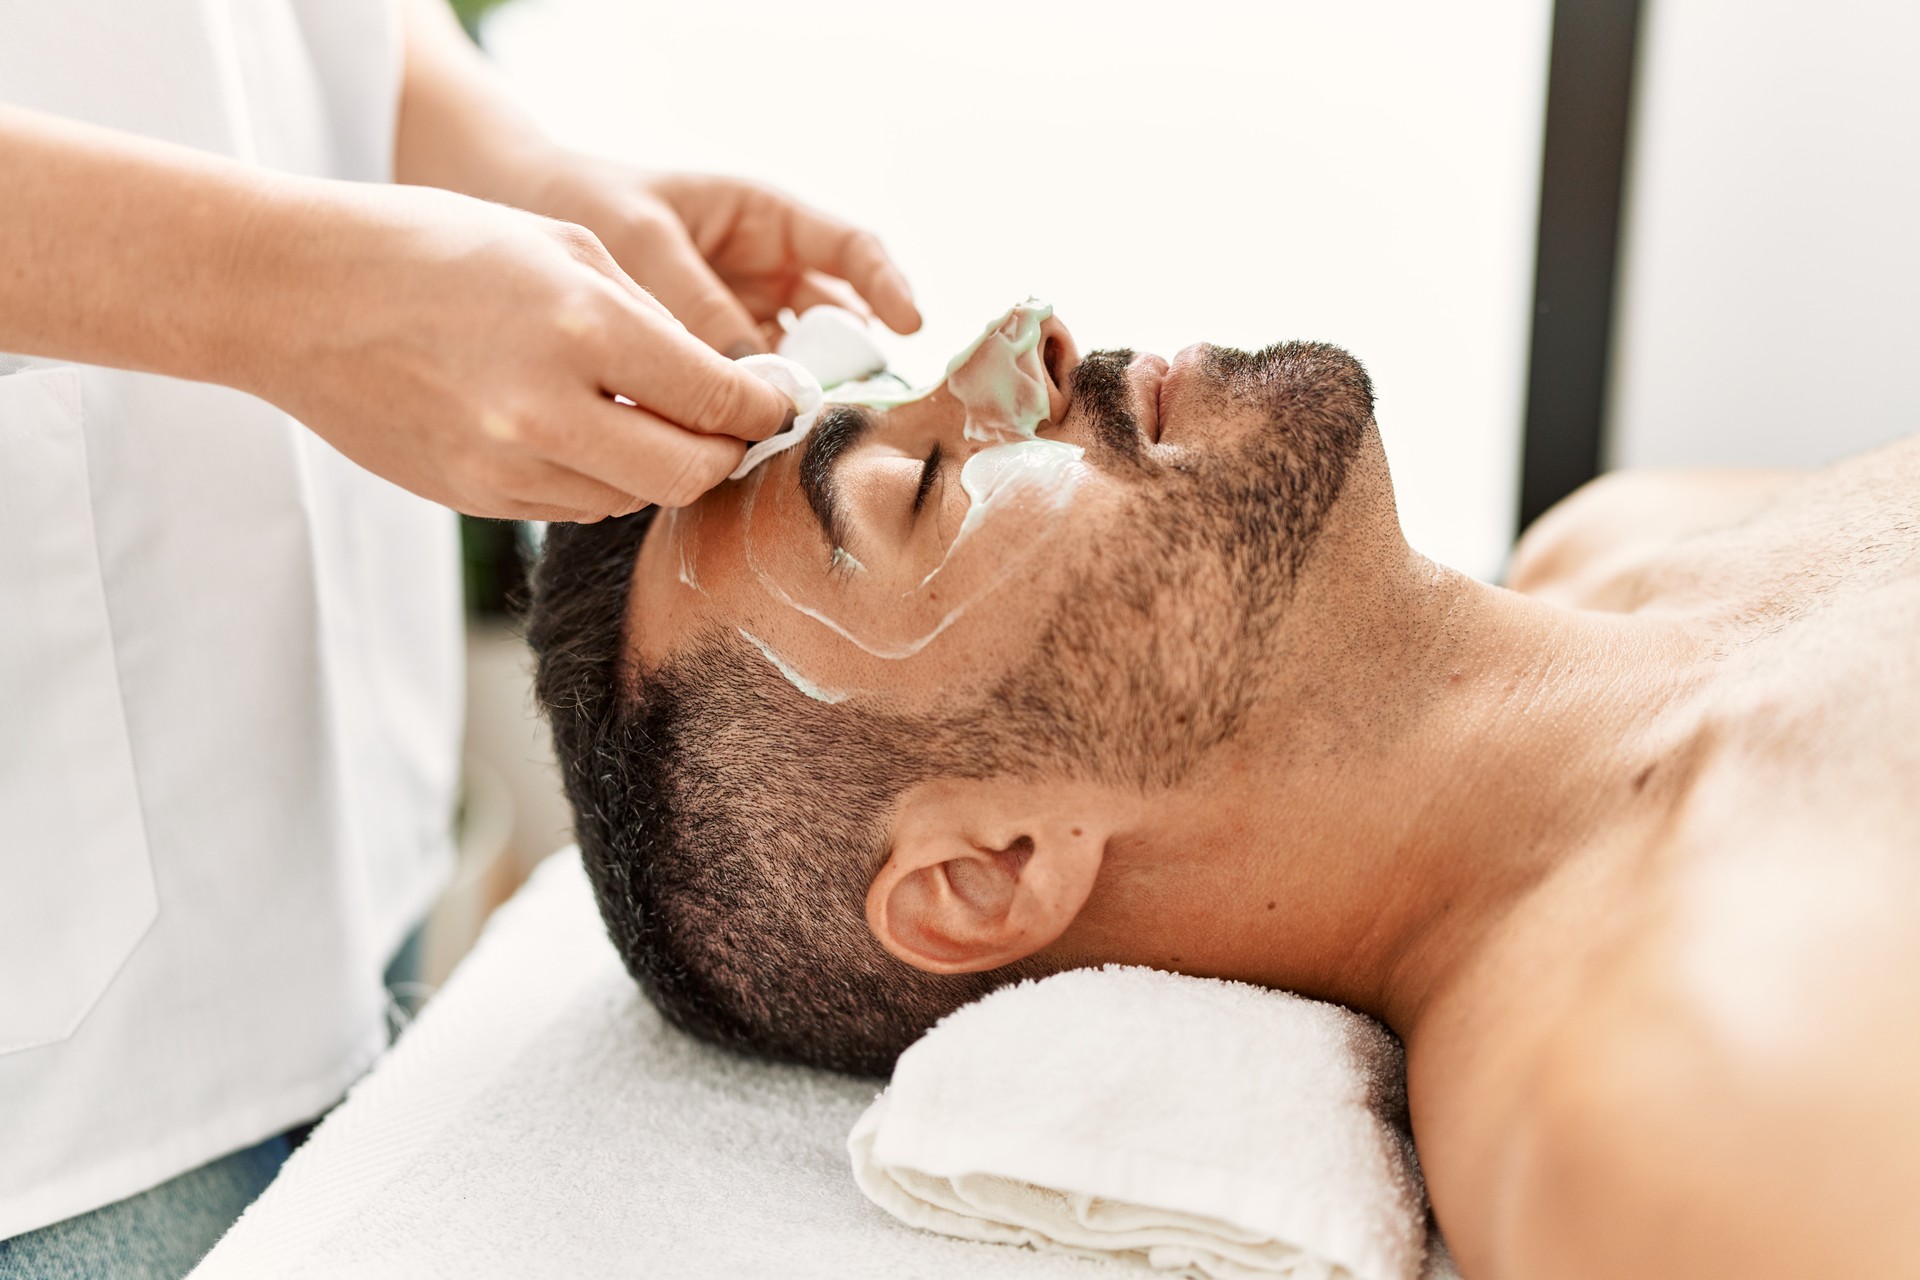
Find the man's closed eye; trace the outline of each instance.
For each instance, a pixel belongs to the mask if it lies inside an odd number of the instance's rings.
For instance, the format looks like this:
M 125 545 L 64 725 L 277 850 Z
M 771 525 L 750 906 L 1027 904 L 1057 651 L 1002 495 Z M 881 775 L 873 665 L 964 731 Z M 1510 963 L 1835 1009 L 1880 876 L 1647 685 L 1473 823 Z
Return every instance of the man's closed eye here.
M 911 509 L 916 517 L 923 508 L 932 489 L 939 476 L 942 457 L 942 447 L 936 442 L 926 459 L 920 475 L 912 503 Z

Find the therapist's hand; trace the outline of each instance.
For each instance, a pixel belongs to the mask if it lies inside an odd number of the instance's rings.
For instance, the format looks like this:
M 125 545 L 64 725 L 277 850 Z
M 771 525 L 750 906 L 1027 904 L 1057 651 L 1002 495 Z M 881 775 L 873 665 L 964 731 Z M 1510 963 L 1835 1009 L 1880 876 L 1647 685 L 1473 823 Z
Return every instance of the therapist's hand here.
M 899 333 L 912 333 L 922 323 L 906 281 L 875 236 L 758 183 L 718 176 L 646 173 L 603 160 L 552 149 L 530 162 L 513 204 L 588 227 L 598 235 L 623 269 L 669 308 L 694 334 L 733 357 L 768 348 L 769 324 L 783 306 L 798 309 L 829 302 L 879 319 Z
M 696 338 L 620 269 L 595 237 L 581 227 L 440 190 L 328 183 L 325 200 L 297 230 L 275 233 L 274 277 L 241 385 L 278 404 L 362 466 L 420 495 L 473 515 L 526 519 L 593 520 L 655 503 L 684 506 L 718 483 L 740 462 L 745 443 L 777 432 L 792 414 L 788 399 Z
M 454 20 L 445 0 L 402 0 L 404 72 L 395 151 L 397 180 L 453 190 L 585 226 L 597 235 L 626 273 L 651 292 L 697 335 L 722 353 L 736 356 L 768 347 L 767 325 L 782 308 L 833 302 L 877 317 L 901 333 L 914 331 L 921 323 L 903 278 L 874 237 L 760 184 L 726 178 L 651 174 L 557 146 L 520 107 Z M 725 83 L 725 59 L 715 59 L 716 83 Z

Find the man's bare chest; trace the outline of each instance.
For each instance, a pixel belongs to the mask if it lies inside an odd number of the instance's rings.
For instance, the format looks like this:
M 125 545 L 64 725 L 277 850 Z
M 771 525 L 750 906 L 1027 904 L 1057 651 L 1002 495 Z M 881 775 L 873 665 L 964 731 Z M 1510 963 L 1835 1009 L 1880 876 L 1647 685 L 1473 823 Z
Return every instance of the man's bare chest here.
M 1657 769 L 1649 789 L 1670 786 L 1670 801 L 1600 837 L 1598 854 L 1582 860 L 1517 913 L 1408 1048 L 1414 1119 L 1435 1202 L 1463 1258 L 1484 1257 L 1501 1217 L 1499 1198 L 1527 1180 L 1526 1135 L 1561 1122 L 1538 1102 L 1555 1040 L 1613 1010 L 1605 1020 L 1620 1044 L 1682 1024 L 1710 1053 L 1787 1067 L 1813 1080 L 1849 1078 L 1849 1061 L 1896 1059 L 1920 1037 L 1920 733 L 1920 575 L 1890 573 L 1753 621 L 1722 657 L 1693 741 Z

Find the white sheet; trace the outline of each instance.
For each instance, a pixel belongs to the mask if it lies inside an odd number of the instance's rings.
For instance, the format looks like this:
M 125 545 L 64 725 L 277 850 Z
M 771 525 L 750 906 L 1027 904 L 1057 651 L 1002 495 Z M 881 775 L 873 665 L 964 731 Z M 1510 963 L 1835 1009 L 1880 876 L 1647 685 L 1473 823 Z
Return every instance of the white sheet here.
M 845 1136 L 877 1090 L 873 1082 L 750 1062 L 705 1046 L 667 1027 L 625 974 L 602 930 L 576 856 L 551 858 L 490 924 L 477 947 L 392 1051 L 291 1159 L 277 1180 L 193 1274 L 194 1280 L 271 1277 L 640 1277 L 1006 1277 L 1041 1280 L 1141 1274 L 1132 1268 L 942 1238 L 897 1224 L 863 1198 L 848 1171 Z
M 1151 1274 L 1136 1267 L 946 1238 L 901 1226 L 863 1198 L 849 1173 L 845 1137 L 876 1092 L 873 1082 L 751 1062 L 697 1043 L 667 1027 L 626 976 L 604 935 L 576 856 L 556 854 L 493 920 L 474 951 L 392 1051 L 290 1160 L 278 1179 L 193 1274 L 193 1280 L 286 1277 L 428 1278 L 769 1277 L 1062 1280 Z

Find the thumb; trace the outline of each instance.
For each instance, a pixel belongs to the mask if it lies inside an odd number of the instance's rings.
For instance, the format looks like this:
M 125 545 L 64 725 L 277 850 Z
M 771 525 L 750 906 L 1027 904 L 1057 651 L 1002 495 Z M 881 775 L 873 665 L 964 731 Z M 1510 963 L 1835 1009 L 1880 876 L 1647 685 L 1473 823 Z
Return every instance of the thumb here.
M 686 431 L 753 441 L 776 433 L 792 420 L 795 410 L 790 397 L 698 340 L 669 315 L 636 307 L 627 313 L 634 327 L 622 340 L 610 344 L 603 355 L 608 365 L 599 373 L 603 391 L 626 399 Z

